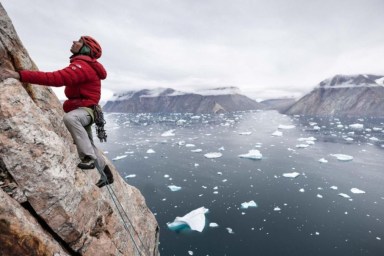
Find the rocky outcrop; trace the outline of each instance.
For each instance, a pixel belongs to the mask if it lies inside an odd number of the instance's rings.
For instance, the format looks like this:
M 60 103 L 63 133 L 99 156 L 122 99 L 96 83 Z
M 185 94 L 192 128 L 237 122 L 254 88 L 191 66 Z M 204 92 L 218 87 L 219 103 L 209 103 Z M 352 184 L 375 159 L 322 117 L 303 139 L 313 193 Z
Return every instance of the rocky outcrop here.
M 293 105 L 296 101 L 294 98 L 282 98 L 280 99 L 269 99 L 259 102 L 262 103 L 264 106 L 265 104 L 265 109 L 270 110 L 276 110 L 280 112 L 284 112 L 285 111 Z
M 336 76 L 321 82 L 316 88 L 295 103 L 283 113 L 293 115 L 297 114 L 300 115 L 327 116 L 340 116 L 358 117 L 362 116 L 379 117 L 384 117 L 384 76 L 368 75 L 357 75 L 353 76 L 337 75 Z
M 63 112 L 59 101 L 49 87 L 25 84 L 13 79 L 8 79 L 0 83 L 0 245 L 0 255 L 140 255 L 158 255 L 159 228 L 155 218 L 146 205 L 145 200 L 139 191 L 125 182 L 119 175 L 111 163 L 106 159 L 115 177 L 115 183 L 100 189 L 94 185 L 100 176 L 96 169 L 86 171 L 77 168 L 78 159 L 77 152 L 70 135 L 62 122 Z M 0 3 L 0 55 L 3 66 L 14 69 L 37 69 L 22 45 L 4 9 Z
M 262 109 L 264 106 L 249 98 L 237 92 L 238 88 L 219 88 L 202 93 L 197 92 L 193 93 L 180 92 L 170 88 L 164 89 L 132 91 L 120 94 L 114 95 L 114 98 L 106 103 L 102 108 L 107 112 L 141 113 L 220 113 L 238 111 Z

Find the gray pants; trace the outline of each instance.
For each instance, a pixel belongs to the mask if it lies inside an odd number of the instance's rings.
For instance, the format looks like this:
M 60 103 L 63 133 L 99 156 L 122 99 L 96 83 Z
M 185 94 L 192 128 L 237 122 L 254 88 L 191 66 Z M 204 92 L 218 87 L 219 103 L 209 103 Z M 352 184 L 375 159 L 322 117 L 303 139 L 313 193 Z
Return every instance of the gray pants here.
M 79 156 L 82 160 L 86 155 L 95 160 L 95 164 L 100 173 L 104 168 L 106 164 L 104 159 L 94 144 L 93 139 L 92 133 L 90 125 L 92 121 L 90 114 L 84 109 L 79 108 L 65 114 L 63 118 L 64 123 L 71 134 L 77 148 Z M 87 125 L 89 129 L 86 129 Z

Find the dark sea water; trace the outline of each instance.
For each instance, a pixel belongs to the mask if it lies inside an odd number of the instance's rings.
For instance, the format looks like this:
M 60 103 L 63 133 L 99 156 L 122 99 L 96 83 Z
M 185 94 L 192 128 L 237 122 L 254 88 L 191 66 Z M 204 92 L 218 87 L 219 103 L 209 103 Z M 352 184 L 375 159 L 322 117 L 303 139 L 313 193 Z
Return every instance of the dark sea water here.
M 245 112 L 222 115 L 171 114 L 167 115 L 143 114 L 118 114 L 110 113 L 106 115 L 107 123 L 108 143 L 98 144 L 112 161 L 129 184 L 138 188 L 145 197 L 147 205 L 155 215 L 160 227 L 160 242 L 159 249 L 162 256 L 203 255 L 282 255 L 287 256 L 314 255 L 361 255 L 380 256 L 384 254 L 384 120 L 366 119 L 306 118 L 285 116 L 273 111 L 259 112 Z M 170 230 L 167 225 L 178 216 L 182 216 L 200 207 L 207 208 L 205 229 L 201 232 L 185 229 L 177 231 Z M 263 159 L 255 160 L 238 157 L 255 149 L 260 151 Z M 242 210 L 241 204 L 253 200 L 258 206 Z M 204 156 L 208 152 L 222 153 L 222 157 L 211 159 Z M 337 160 L 336 153 L 354 157 L 349 161 Z M 282 175 L 295 172 L 300 174 L 295 178 L 287 178 Z M 179 191 L 170 191 L 169 184 L 181 187 Z M 210 227 L 208 223 L 217 223 L 219 227 Z M 282 132 L 281 136 L 271 136 L 277 131 Z M 170 131 L 175 136 L 161 136 Z M 325 158 L 325 164 L 318 161 Z M 200 148 L 201 152 L 192 151 Z

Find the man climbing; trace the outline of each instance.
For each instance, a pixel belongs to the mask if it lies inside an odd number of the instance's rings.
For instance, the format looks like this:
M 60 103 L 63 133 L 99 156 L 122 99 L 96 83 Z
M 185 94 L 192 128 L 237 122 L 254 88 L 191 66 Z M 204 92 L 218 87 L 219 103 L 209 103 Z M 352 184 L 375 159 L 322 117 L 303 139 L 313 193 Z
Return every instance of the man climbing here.
M 96 60 L 101 57 L 102 50 L 98 42 L 90 36 L 82 36 L 78 41 L 74 41 L 70 50 L 72 54 L 69 66 L 61 70 L 51 72 L 47 72 L 24 70 L 18 72 L 0 67 L 0 81 L 9 78 L 14 78 L 26 83 L 36 84 L 56 87 L 65 86 L 65 94 L 68 99 L 64 102 L 63 107 L 65 114 L 63 118 L 64 123 L 71 134 L 77 148 L 81 161 L 77 166 L 82 169 L 92 169 L 96 167 L 101 174 L 101 178 L 96 184 L 99 188 L 110 184 L 114 181 L 112 173 L 109 167 L 106 163 L 103 157 L 93 143 L 92 133 L 90 128 L 94 120 L 97 108 L 101 94 L 101 80 L 105 79 L 107 74 L 102 64 Z

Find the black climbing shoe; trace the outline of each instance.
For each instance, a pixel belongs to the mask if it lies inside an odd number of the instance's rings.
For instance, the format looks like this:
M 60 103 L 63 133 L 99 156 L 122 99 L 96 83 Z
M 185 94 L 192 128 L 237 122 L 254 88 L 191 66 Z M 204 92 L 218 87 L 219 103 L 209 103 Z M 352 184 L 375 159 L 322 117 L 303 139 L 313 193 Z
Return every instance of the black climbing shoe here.
M 76 166 L 82 169 L 91 169 L 95 168 L 95 160 L 90 158 L 91 157 L 87 156 L 82 159 L 81 163 L 80 163 Z
M 113 175 L 108 165 L 106 165 L 103 171 L 104 172 L 104 176 L 102 173 L 100 180 L 96 183 L 96 187 L 97 186 L 100 188 L 104 186 L 112 184 L 114 181 Z

